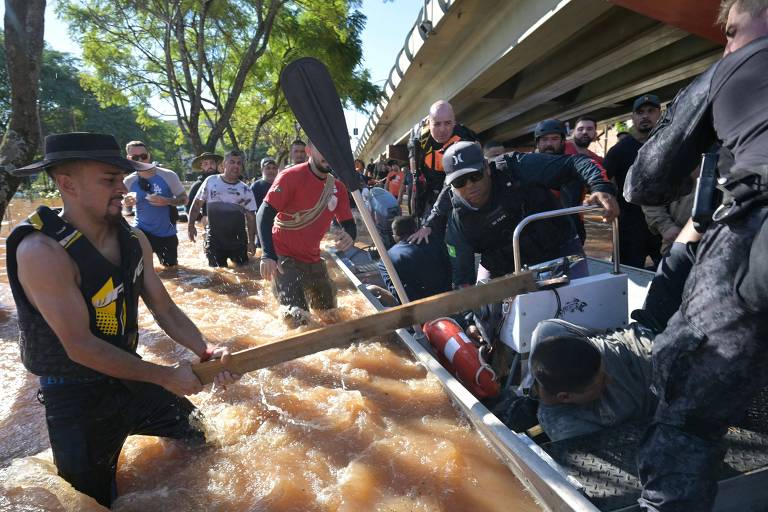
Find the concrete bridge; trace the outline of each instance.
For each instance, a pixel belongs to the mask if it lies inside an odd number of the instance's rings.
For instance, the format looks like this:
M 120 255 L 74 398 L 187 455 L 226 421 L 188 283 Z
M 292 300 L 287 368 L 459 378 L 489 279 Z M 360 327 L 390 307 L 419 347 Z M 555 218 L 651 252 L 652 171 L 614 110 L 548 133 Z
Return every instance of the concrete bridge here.
M 449 100 L 455 108 L 457 120 L 477 132 L 483 142 L 492 138 L 512 147 L 532 143 L 532 132 L 536 122 L 552 116 L 572 123 L 580 115 L 589 114 L 599 119 L 602 129 L 630 113 L 632 100 L 643 93 L 655 93 L 665 102 L 721 56 L 724 42 L 721 28 L 714 26 L 719 0 L 427 0 L 415 22 L 385 84 L 385 94 L 363 130 L 355 154 L 367 161 L 386 153 L 389 145 L 405 143 L 410 128 L 427 114 L 430 104 L 441 98 Z

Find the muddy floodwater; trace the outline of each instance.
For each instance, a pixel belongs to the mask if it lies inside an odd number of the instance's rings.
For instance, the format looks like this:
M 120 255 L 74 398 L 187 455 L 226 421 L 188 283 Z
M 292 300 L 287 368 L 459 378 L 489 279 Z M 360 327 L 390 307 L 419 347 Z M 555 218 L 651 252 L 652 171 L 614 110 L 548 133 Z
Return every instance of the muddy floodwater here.
M 112 509 L 122 511 L 519 511 L 540 510 L 519 483 L 454 407 L 439 385 L 393 338 L 381 338 L 329 350 L 246 375 L 238 384 L 225 390 L 207 388 L 190 399 L 204 412 L 208 446 L 192 450 L 173 441 L 141 436 L 130 437 L 123 448 L 118 469 L 119 497 Z M 10 222 L 2 225 L 2 275 L 0 279 L 0 511 L 105 511 L 94 500 L 75 491 L 57 475 L 49 450 L 43 407 L 36 401 L 37 379 L 26 373 L 18 358 L 15 310 L 5 272 L 5 240 L 12 224 L 30 212 L 33 203 L 16 200 L 11 204 Z M 172 297 L 210 340 L 238 350 L 283 337 L 288 332 L 276 315 L 278 307 L 254 264 L 241 269 L 208 269 L 200 244 L 187 241 L 185 224 L 180 224 L 179 269 L 159 271 Z M 142 303 L 140 307 L 140 354 L 146 359 L 167 364 L 193 355 L 163 335 Z M 339 304 L 346 320 L 373 312 L 331 263 L 329 267 L 339 287 Z

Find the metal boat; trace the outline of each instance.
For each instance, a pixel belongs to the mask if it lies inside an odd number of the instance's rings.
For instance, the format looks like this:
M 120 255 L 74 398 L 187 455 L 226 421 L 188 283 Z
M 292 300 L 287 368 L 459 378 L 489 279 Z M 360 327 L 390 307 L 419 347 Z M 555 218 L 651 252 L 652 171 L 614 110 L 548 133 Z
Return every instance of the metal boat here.
M 636 469 L 637 447 L 649 421 L 633 422 L 595 433 L 555 442 L 537 443 L 524 432 L 514 432 L 508 428 L 439 363 L 431 351 L 407 329 L 398 329 L 395 334 L 408 348 L 416 359 L 435 375 L 458 409 L 462 411 L 494 451 L 546 510 L 582 512 L 626 512 L 639 509 L 637 502 L 641 489 Z M 510 299 L 504 306 L 506 317 L 501 340 L 524 357 L 530 348 L 530 336 L 538 321 L 553 317 L 556 310 L 561 318 L 593 329 L 614 329 L 628 326 L 630 312 L 642 306 L 654 273 L 618 264 L 618 227 L 613 223 L 613 262 L 588 257 L 590 276 L 573 280 L 553 291 L 549 289 L 536 291 Z M 730 429 L 726 437 L 728 449 L 722 469 L 715 511 L 768 511 L 768 392 L 755 399 L 744 419 Z M 336 263 L 358 290 L 378 311 L 385 308 L 367 289 L 366 284 L 381 284 L 375 263 L 366 252 L 350 257 L 331 252 Z M 515 233 L 516 272 L 520 270 L 519 236 L 525 226 L 540 219 L 583 212 L 595 208 L 577 207 L 532 215 L 522 221 Z

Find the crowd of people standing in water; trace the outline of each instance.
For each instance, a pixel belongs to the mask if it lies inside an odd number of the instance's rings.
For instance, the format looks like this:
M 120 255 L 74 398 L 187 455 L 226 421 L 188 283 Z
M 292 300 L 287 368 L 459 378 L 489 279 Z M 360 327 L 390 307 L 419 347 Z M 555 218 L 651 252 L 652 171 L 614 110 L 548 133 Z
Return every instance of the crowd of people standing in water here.
M 432 104 L 422 130 L 412 140 L 412 169 L 398 160 L 354 165 L 368 201 L 389 241 L 389 254 L 411 300 L 513 272 L 512 232 L 525 215 L 581 204 L 602 206 L 605 221 L 619 219 L 621 261 L 632 266 L 658 268 L 644 308 L 634 312 L 630 328 L 604 335 L 555 319 L 541 323 L 533 336 L 529 367 L 538 404 L 537 419 L 553 440 L 596 431 L 633 418 L 655 418 L 641 446 L 639 473 L 645 487 L 639 503 L 644 510 L 706 510 L 712 506 L 717 484 L 713 470 L 723 458 L 719 443 L 730 422 L 766 384 L 765 316 L 768 283 L 765 174 L 768 163 L 768 5 L 765 1 L 723 0 L 721 16 L 728 40 L 724 58 L 679 94 L 662 119 L 661 100 L 652 93 L 643 94 L 632 101 L 632 129 L 602 157 L 588 149 L 597 137 L 597 120 L 586 115 L 577 119 L 570 134 L 559 119 L 544 119 L 535 127 L 533 152 L 521 152 L 492 140 L 482 144 L 470 129 L 456 122 L 452 105 L 443 99 Z M 152 163 L 150 147 L 143 141 L 129 141 L 123 150 L 110 134 L 66 133 L 46 137 L 43 160 L 12 171 L 19 177 L 47 171 L 61 193 L 63 210 L 40 207 L 8 237 L 7 272 L 18 312 L 21 357 L 26 369 L 39 377 L 53 455 L 60 476 L 107 507 L 116 496 L 115 478 L 118 455 L 127 436 L 141 433 L 204 443 L 194 406 L 185 398 L 203 387 L 188 363 L 165 367 L 137 358 L 138 298 L 142 298 L 163 331 L 202 360 L 230 357 L 227 348 L 210 344 L 169 296 L 154 269 L 154 253 L 166 268 L 178 264 L 177 207 L 187 204 L 189 240 L 195 243 L 202 223 L 204 254 L 210 267 L 246 264 L 260 249 L 259 270 L 280 303 L 282 319 L 292 328 L 307 324 L 310 310 L 333 322 L 337 295 L 319 245 L 329 233 L 337 251 L 351 250 L 358 235 L 348 189 L 312 142 L 293 141 L 287 167 L 268 156 L 261 160 L 261 178 L 249 186 L 243 181 L 244 155 L 238 151 L 199 154 L 191 163 L 200 176 L 188 193 L 174 172 Z M 549 219 L 526 230 L 522 240 L 522 265 L 583 253 L 588 234 L 581 219 Z M 699 153 L 718 151 L 724 202 L 705 227 L 690 220 Z M 222 370 L 215 381 L 226 386 L 241 377 Z M 381 270 L 394 304 L 398 298 L 391 277 Z M 125 206 L 135 209 L 133 226 L 121 216 Z M 479 341 L 496 326 L 472 329 Z M 589 273 L 584 265 L 571 270 L 574 278 Z M 707 313 L 715 303 L 724 312 L 718 316 Z M 669 454 L 688 453 L 684 461 Z

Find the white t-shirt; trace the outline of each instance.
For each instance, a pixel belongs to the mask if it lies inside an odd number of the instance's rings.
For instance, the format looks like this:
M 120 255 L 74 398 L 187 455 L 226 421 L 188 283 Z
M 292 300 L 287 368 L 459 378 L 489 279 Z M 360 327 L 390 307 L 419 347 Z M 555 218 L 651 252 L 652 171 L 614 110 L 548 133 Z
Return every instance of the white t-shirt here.
M 200 187 L 195 197 L 195 201 L 202 201 L 209 204 L 216 203 L 231 203 L 239 206 L 247 211 L 255 212 L 257 209 L 255 198 L 249 187 L 244 183 L 238 180 L 236 183 L 227 183 L 219 173 L 206 178 Z

